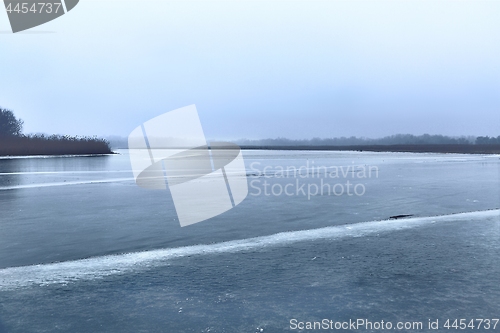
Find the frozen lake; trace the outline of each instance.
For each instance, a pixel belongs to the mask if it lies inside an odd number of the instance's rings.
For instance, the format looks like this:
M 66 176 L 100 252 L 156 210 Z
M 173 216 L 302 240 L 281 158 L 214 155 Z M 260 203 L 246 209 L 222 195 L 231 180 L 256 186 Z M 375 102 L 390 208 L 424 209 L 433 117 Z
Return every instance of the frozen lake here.
M 126 149 L 113 156 L 0 159 L 0 299 L 0 332 L 291 332 L 290 320 L 312 321 L 327 318 L 338 321 L 361 318 L 377 321 L 421 321 L 427 323 L 428 319 L 498 318 L 500 250 L 500 158 L 493 155 L 473 155 L 304 151 L 243 151 L 248 173 L 249 195 L 241 204 L 222 215 L 181 229 L 169 192 L 142 189 L 135 185 Z M 392 215 L 414 215 L 409 219 L 388 220 Z

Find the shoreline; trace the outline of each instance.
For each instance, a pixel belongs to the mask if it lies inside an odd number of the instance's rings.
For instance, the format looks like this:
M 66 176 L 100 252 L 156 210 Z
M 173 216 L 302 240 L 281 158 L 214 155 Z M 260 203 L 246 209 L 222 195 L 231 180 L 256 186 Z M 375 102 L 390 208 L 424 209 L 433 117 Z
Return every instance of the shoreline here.
M 87 154 L 45 154 L 17 155 L 0 155 L 0 160 L 17 159 L 28 159 L 32 158 L 36 159 L 37 158 L 41 159 L 44 158 L 61 158 L 66 157 L 64 158 L 75 157 L 101 157 L 106 156 L 119 155 L 119 153 L 113 152 L 109 153 L 105 153 Z
M 441 145 L 434 144 L 430 145 L 366 145 L 332 146 L 290 146 L 286 145 L 280 146 L 274 146 L 258 145 L 254 146 L 248 145 L 239 146 L 241 150 L 274 150 L 297 151 L 329 151 L 386 152 L 417 153 L 467 154 L 476 155 L 500 155 L 500 145 L 479 145 L 473 144 L 463 145 L 445 144 Z M 67 157 L 89 157 L 115 155 L 120 154 L 115 150 L 126 150 L 129 148 L 115 147 L 109 152 L 61 152 L 48 153 L 44 152 L 36 153 L 31 152 L 27 154 L 1 154 L 0 148 L 0 159 L 19 158 Z
M 49 137 L 43 136 L 26 136 L 0 137 L 0 157 L 16 157 L 39 156 L 73 156 L 113 154 L 114 153 L 106 140 L 97 138 L 58 136 L 54 135 Z
M 478 145 L 474 144 L 466 145 L 444 144 L 442 145 L 436 144 L 430 145 L 364 145 L 342 146 L 239 146 L 243 150 L 248 150 L 252 149 L 257 150 L 290 150 L 343 151 L 358 151 L 381 152 L 395 152 L 418 153 L 443 153 L 466 154 L 488 154 L 493 155 L 500 154 L 500 145 Z

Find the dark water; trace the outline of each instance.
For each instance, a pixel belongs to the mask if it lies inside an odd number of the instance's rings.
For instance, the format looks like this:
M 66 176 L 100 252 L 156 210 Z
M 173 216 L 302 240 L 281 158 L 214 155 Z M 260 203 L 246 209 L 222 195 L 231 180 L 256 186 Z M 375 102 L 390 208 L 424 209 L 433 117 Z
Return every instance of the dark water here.
M 2 209 L 0 238 L 0 332 L 291 332 L 289 321 L 294 318 L 300 321 L 317 321 L 326 318 L 338 321 L 361 318 L 377 321 L 417 321 L 482 318 L 499 318 L 500 220 L 497 211 L 481 212 L 500 207 L 499 157 L 493 156 L 327 152 L 245 152 L 246 163 L 262 171 L 267 165 L 266 176 L 249 176 L 249 181 L 263 181 L 284 186 L 299 179 L 307 184 L 318 183 L 320 178 L 277 177 L 277 166 L 310 166 L 335 166 L 377 166 L 379 177 L 346 179 L 365 186 L 366 192 L 363 196 L 331 195 L 301 196 L 252 195 L 253 190 L 242 204 L 222 215 L 192 226 L 180 229 L 169 192 L 139 189 L 133 182 L 127 155 L 117 156 L 0 160 L 0 205 Z M 358 222 L 383 220 L 398 214 L 414 214 L 412 221 L 373 222 L 365 226 Z M 140 255 L 103 257 L 110 254 L 131 253 L 155 249 L 165 249 L 150 253 L 152 258 L 144 259 Z M 420 217 L 451 214 L 476 210 L 475 214 L 446 216 L 429 220 Z M 345 182 L 346 178 L 322 178 L 332 184 Z M 282 231 L 298 231 L 275 236 Z M 167 249 L 185 247 L 173 252 Z M 200 248 L 195 244 L 209 244 Z

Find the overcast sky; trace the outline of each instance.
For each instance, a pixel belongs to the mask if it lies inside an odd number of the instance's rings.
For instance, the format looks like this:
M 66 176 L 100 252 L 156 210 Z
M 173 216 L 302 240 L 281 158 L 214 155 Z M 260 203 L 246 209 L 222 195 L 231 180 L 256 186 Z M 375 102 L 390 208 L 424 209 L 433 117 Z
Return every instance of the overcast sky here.
M 0 14 L 0 106 L 11 109 L 24 120 L 26 133 L 40 132 L 76 135 L 127 136 L 136 126 L 159 114 L 191 104 L 196 104 L 207 137 L 223 139 L 285 137 L 296 138 L 354 136 L 377 137 L 399 133 L 461 135 L 500 135 L 500 1 L 236 1 L 100 1 L 82 0 L 71 12 L 53 21 L 25 32 L 12 35 L 5 10 Z

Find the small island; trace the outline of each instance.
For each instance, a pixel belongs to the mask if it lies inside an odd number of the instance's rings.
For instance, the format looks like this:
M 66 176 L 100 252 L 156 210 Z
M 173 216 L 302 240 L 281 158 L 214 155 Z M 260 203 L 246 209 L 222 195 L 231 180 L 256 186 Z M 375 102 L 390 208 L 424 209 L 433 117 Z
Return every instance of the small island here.
M 100 138 L 92 137 L 83 137 L 60 135 L 50 135 L 40 134 L 24 135 L 22 132 L 24 122 L 20 119 L 17 119 L 12 111 L 0 107 L 0 156 L 21 156 L 44 155 L 92 155 L 113 154 L 108 141 Z

